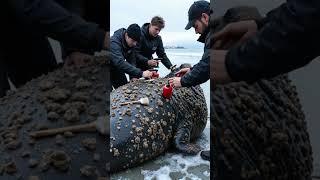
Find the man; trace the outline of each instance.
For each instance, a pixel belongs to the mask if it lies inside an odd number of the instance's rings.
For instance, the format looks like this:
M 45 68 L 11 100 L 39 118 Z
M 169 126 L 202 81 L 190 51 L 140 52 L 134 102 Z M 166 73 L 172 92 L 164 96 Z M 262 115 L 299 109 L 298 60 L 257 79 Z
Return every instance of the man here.
M 35 77 L 53 70 L 57 65 L 50 45 L 47 39 L 47 36 L 62 42 L 68 43 L 77 48 L 94 50 L 98 51 L 109 48 L 109 33 L 99 28 L 96 24 L 87 22 L 77 16 L 68 12 L 54 1 L 28 0 L 6 0 L 0 8 L 0 18 L 4 25 L 1 29 L 0 56 L 1 75 L 0 80 L 0 97 L 4 96 L 6 92 L 10 87 L 7 80 L 8 78 L 18 87 Z
M 204 53 L 200 61 L 195 65 L 194 65 L 192 69 L 188 68 L 184 68 L 177 72 L 177 77 L 172 78 L 170 81 L 176 88 L 181 87 L 189 87 L 198 85 L 205 82 L 209 79 L 210 74 L 209 65 L 210 51 L 209 53 L 210 41 L 210 32 L 208 27 L 210 14 L 210 6 L 209 2 L 203 0 L 199 0 L 201 1 L 194 2 L 190 8 L 188 12 L 189 17 L 189 21 L 185 29 L 187 30 L 194 26 L 196 34 L 201 34 L 198 40 L 200 42 L 205 43 Z
M 219 50 L 214 50 L 212 60 L 214 73 L 212 78 L 216 84 L 227 83 L 234 81 L 243 81 L 252 82 L 262 78 L 270 78 L 294 70 L 307 64 L 320 54 L 318 43 L 320 39 L 319 31 L 320 27 L 319 16 L 320 18 L 320 1 L 314 1 L 292 0 L 282 4 L 280 7 L 268 13 L 266 17 L 260 21 L 244 21 L 230 24 L 214 35 L 215 44 L 214 48 Z M 220 50 L 228 48 L 228 42 L 236 42 L 240 41 L 228 51 Z
M 177 72 L 177 77 L 170 79 L 170 84 L 177 88 L 182 87 L 189 87 L 198 85 L 205 82 L 209 79 L 210 75 L 210 67 L 209 63 L 210 53 L 209 49 L 210 47 L 210 32 L 208 27 L 209 23 L 210 11 L 210 5 L 208 1 L 199 0 L 201 1 L 194 2 L 188 11 L 189 21 L 185 29 L 187 30 L 194 27 L 196 33 L 201 35 L 198 40 L 200 42 L 205 43 L 204 53 L 200 61 L 195 65 L 194 65 L 192 69 L 188 68 L 184 68 Z M 210 160 L 210 151 L 202 151 L 201 155 L 203 159 Z
M 109 2 L 104 0 L 91 1 L 85 0 L 54 0 L 69 11 L 78 15 L 84 19 L 84 20 L 95 23 L 102 29 L 106 30 L 104 31 L 109 31 L 110 29 Z M 88 55 L 93 55 L 95 51 L 88 49 L 78 49 L 68 45 L 69 44 L 64 44 L 60 43 L 62 52 L 62 57 L 64 61 L 70 61 L 67 59 L 71 58 L 75 58 L 86 59 Z
M 159 61 L 153 59 L 152 55 L 156 52 L 158 58 L 162 58 L 161 62 L 162 62 L 167 69 L 171 69 L 173 67 L 165 52 L 163 45 L 163 43 L 160 35 L 159 34 L 161 30 L 165 27 L 165 22 L 162 17 L 156 16 L 152 18 L 150 23 L 146 23 L 142 26 L 141 31 L 142 36 L 141 37 L 140 43 L 138 44 L 137 65 L 140 69 L 145 70 L 154 67 L 158 65 Z
M 111 60 L 111 73 L 110 71 L 112 87 L 116 88 L 125 84 L 128 83 L 125 73 L 129 74 L 132 77 L 137 78 L 142 77 L 149 78 L 152 76 L 152 72 L 147 70 L 148 71 L 143 71 L 140 69 L 135 67 L 136 61 L 136 52 L 135 47 L 140 40 L 141 32 L 140 26 L 136 24 L 132 24 L 126 29 L 122 28 L 114 32 L 114 34 L 111 38 L 110 45 L 110 49 L 112 57 Z
M 243 21 L 230 24 L 213 36 L 215 40 L 213 54 L 211 61 L 213 70 L 213 75 L 211 78 L 215 84 L 222 84 L 229 83 L 233 81 L 239 81 L 254 82 L 262 78 L 271 78 L 304 66 L 320 54 L 318 43 L 320 39 L 319 33 L 320 25 L 319 19 L 320 15 L 320 1 L 315 1 L 292 0 L 284 3 L 280 6 L 267 14 L 266 18 L 256 21 Z M 282 167 L 275 166 L 271 172 L 281 172 L 280 168 L 284 168 L 290 172 L 286 174 L 286 179 L 311 179 L 309 170 L 305 170 L 301 162 L 306 162 L 307 160 L 300 161 L 300 159 L 295 158 L 297 163 Z M 292 173 L 292 168 L 296 172 L 303 172 L 303 177 L 298 173 Z M 292 157 L 290 152 L 285 152 L 288 158 Z M 269 164 L 275 164 L 271 160 Z M 262 163 L 260 159 L 258 163 Z M 229 51 L 222 50 L 229 49 Z

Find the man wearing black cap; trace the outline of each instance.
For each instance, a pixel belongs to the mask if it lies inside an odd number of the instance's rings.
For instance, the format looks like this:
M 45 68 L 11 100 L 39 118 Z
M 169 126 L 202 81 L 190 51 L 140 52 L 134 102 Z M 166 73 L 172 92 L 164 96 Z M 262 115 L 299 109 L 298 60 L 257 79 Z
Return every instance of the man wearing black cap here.
M 170 69 L 173 67 L 169 59 L 166 54 L 164 49 L 162 40 L 160 35 L 159 34 L 161 30 L 165 27 L 165 22 L 162 17 L 156 16 L 152 18 L 150 23 L 146 23 L 142 26 L 141 31 L 142 34 L 141 37 L 140 43 L 138 43 L 137 66 L 138 67 L 144 70 L 146 70 L 157 65 L 159 63 L 158 60 L 154 60 L 152 56 L 156 51 L 158 58 L 162 58 L 161 62 L 162 62 L 164 66 L 168 69 Z
M 112 57 L 111 60 L 112 65 L 110 74 L 111 76 L 111 82 L 113 87 L 116 88 L 125 84 L 128 83 L 125 73 L 129 74 L 132 77 L 136 78 L 143 77 L 149 78 L 153 75 L 151 71 L 143 71 L 140 69 L 135 67 L 136 61 L 136 51 L 134 48 L 140 40 L 141 32 L 139 25 L 135 24 L 131 24 L 128 29 L 122 28 L 114 32 L 113 36 L 110 39 L 110 49 Z
M 175 74 L 179 77 L 170 78 L 170 82 L 175 88 L 182 87 L 189 87 L 198 85 L 207 81 L 210 77 L 210 66 L 209 62 L 210 58 L 210 31 L 208 27 L 209 23 L 210 11 L 210 6 L 209 2 L 202 0 L 193 3 L 189 9 L 188 14 L 189 18 L 189 22 L 185 28 L 187 30 L 193 27 L 196 33 L 201 35 L 198 40 L 200 42 L 205 43 L 204 49 L 204 53 L 200 61 L 190 69 L 191 68 L 183 68 Z M 204 151 L 200 154 L 203 159 L 210 160 L 210 151 Z

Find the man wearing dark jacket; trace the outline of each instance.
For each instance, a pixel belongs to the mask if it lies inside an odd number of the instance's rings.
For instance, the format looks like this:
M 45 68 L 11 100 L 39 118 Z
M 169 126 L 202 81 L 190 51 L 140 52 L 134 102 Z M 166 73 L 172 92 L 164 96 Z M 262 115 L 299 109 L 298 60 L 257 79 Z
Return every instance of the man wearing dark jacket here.
M 110 75 L 111 73 L 111 82 L 113 87 L 116 88 L 125 84 L 128 82 L 125 73 L 129 74 L 130 76 L 135 78 L 144 77 L 149 78 L 152 76 L 152 72 L 147 70 L 148 71 L 143 71 L 140 69 L 135 67 L 136 61 L 136 51 L 135 47 L 140 39 L 141 35 L 141 31 L 140 27 L 136 24 L 131 24 L 128 29 L 122 28 L 114 32 L 114 34 L 110 40 L 110 49 L 112 57 L 111 60 L 111 66 L 112 64 Z
M 156 51 L 158 58 L 162 58 L 161 62 L 162 62 L 167 69 L 171 69 L 173 67 L 169 59 L 166 54 L 164 49 L 162 40 L 160 35 L 159 34 L 161 30 L 165 27 L 165 22 L 162 17 L 156 16 L 152 18 L 150 23 L 146 23 L 142 26 L 141 31 L 142 36 L 141 37 L 140 43 L 138 43 L 137 66 L 138 67 L 144 70 L 146 70 L 150 68 L 151 67 L 156 67 L 159 62 L 158 60 L 154 60 L 152 56 Z
M 50 45 L 46 37 L 50 37 L 59 41 L 67 43 L 76 48 L 96 50 L 97 51 L 108 48 L 109 44 L 109 33 L 99 28 L 98 25 L 84 21 L 83 19 L 68 12 L 54 1 L 50 0 L 45 1 L 39 0 L 4 0 L 0 9 L 0 20 L 5 25 L 1 28 L 0 57 L 1 74 L 0 81 L 0 97 L 5 95 L 6 90 L 10 87 L 7 80 L 9 78 L 18 87 L 35 77 L 53 70 L 57 65 Z
M 201 35 L 198 40 L 200 42 L 205 43 L 204 49 L 204 53 L 200 61 L 195 65 L 194 65 L 192 69 L 188 68 L 184 68 L 177 72 L 177 76 L 181 77 L 174 77 L 169 81 L 176 87 L 189 87 L 193 86 L 198 85 L 205 82 L 209 79 L 210 75 L 210 64 L 209 66 L 210 52 L 209 50 L 210 46 L 210 32 L 208 27 L 210 14 L 210 6 L 209 2 L 202 0 L 193 3 L 188 12 L 189 18 L 189 22 L 185 29 L 187 30 L 194 27 L 196 33 L 202 34 Z
M 233 81 L 243 81 L 252 82 L 262 78 L 270 78 L 294 70 L 307 64 L 320 54 L 319 48 L 320 34 L 319 36 L 320 24 L 320 1 L 291 0 L 284 3 L 276 9 L 267 14 L 265 18 L 259 21 L 244 21 L 230 24 L 214 35 L 215 44 L 213 48 L 221 50 L 214 50 L 212 59 L 214 75 L 212 78 L 216 84 L 227 83 Z M 229 51 L 222 50 L 227 42 L 234 41 L 241 41 L 236 45 L 231 47 Z
M 209 49 L 211 45 L 210 40 L 211 34 L 208 25 L 209 25 L 210 11 L 210 6 L 209 2 L 202 0 L 193 3 L 188 12 L 189 17 L 189 21 L 185 29 L 187 30 L 194 27 L 196 33 L 202 34 L 201 35 L 198 40 L 200 42 L 205 43 L 204 49 L 204 53 L 200 61 L 195 65 L 194 65 L 192 69 L 188 68 L 182 69 L 176 73 L 178 77 L 170 78 L 170 84 L 177 88 L 180 87 L 189 87 L 198 85 L 207 81 L 210 77 L 210 63 L 209 65 L 210 57 L 210 51 Z M 201 157 L 206 160 L 210 161 L 210 150 L 201 152 Z

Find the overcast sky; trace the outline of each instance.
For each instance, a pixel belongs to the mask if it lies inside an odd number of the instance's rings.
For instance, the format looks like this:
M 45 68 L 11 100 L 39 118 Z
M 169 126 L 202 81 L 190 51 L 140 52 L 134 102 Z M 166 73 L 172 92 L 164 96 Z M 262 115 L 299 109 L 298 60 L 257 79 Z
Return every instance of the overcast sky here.
M 110 0 L 111 10 L 111 17 L 110 21 L 111 25 L 110 27 L 112 32 L 122 27 L 127 28 L 129 24 L 136 23 L 141 26 L 145 23 L 150 21 L 153 16 L 158 15 L 164 18 L 166 26 L 160 33 L 161 36 L 165 45 L 172 45 L 193 46 L 204 47 L 201 43 L 196 42 L 196 41 L 200 34 L 195 34 L 193 27 L 188 31 L 184 29 L 188 21 L 188 10 L 189 8 L 195 0 L 136 0 L 138 1 L 130 0 Z

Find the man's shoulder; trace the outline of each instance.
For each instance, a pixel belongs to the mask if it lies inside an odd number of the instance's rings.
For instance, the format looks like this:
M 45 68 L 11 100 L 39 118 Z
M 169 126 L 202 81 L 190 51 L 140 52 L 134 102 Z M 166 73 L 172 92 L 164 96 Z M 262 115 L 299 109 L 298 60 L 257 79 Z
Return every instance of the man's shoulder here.
M 117 30 L 116 30 L 111 37 L 112 38 L 117 38 L 122 37 L 124 33 L 126 30 L 125 28 L 121 28 Z

